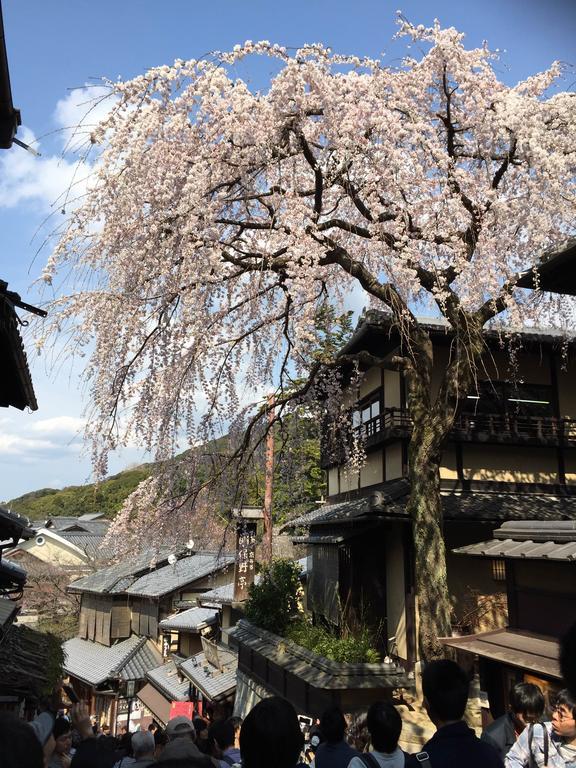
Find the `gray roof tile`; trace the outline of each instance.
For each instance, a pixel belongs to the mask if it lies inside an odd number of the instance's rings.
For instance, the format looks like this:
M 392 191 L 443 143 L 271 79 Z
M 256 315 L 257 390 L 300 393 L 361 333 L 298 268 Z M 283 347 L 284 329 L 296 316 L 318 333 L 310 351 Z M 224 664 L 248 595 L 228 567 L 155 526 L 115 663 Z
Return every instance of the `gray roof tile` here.
M 501 521 L 506 520 L 522 520 L 555 521 L 576 519 L 576 496 L 558 496 L 550 494 L 534 493 L 491 492 L 478 490 L 479 491 L 442 491 L 442 502 L 445 520 L 464 519 Z M 406 505 L 409 489 L 407 481 L 390 481 L 395 484 L 391 494 L 389 484 L 384 484 L 380 490 L 384 495 L 384 502 L 378 510 L 371 509 L 371 495 L 333 504 L 326 504 L 286 523 L 283 529 L 308 528 L 325 524 L 340 524 L 356 520 L 376 520 L 381 517 L 407 518 Z
M 165 664 L 150 670 L 146 673 L 146 677 L 154 686 L 158 691 L 173 701 L 187 701 L 190 685 L 189 679 L 185 678 L 181 681 L 175 661 L 167 661 Z
M 65 655 L 64 669 L 67 673 L 91 685 L 97 685 L 110 678 L 121 678 L 125 680 L 133 680 L 144 679 L 147 670 L 156 667 L 161 663 L 162 657 L 160 653 L 148 638 L 132 635 L 131 637 L 108 647 L 95 642 L 79 638 L 73 638 L 62 644 Z
M 99 550 L 105 536 L 102 535 L 96 535 L 89 533 L 79 532 L 57 531 L 57 535 L 79 548 L 90 558 L 102 558 L 103 553 Z
M 127 594 L 152 597 L 158 597 L 173 591 L 190 583 L 232 565 L 234 561 L 234 556 L 230 555 L 204 554 L 198 553 L 178 560 L 174 565 L 166 565 L 142 576 L 126 589 Z
M 572 562 L 576 562 L 576 542 L 558 543 L 552 541 L 544 542 L 535 542 L 528 540 L 521 541 L 493 539 L 491 540 L 454 549 L 454 553 L 495 558 L 508 558 L 539 559 Z
M 194 607 L 172 615 L 160 622 L 160 627 L 165 630 L 182 630 L 186 631 L 197 632 L 202 628 L 218 621 L 218 610 L 199 607 Z
M 208 699 L 215 701 L 231 696 L 236 687 L 236 677 L 238 662 L 237 654 L 219 644 L 218 649 L 220 659 L 222 663 L 222 672 L 209 664 L 203 652 L 196 655 L 179 664 L 179 668 Z
M 156 550 L 150 550 L 132 557 L 127 560 L 76 580 L 69 587 L 74 591 L 82 591 L 98 593 L 115 593 L 122 591 L 140 576 L 149 571 L 156 565 L 162 565 L 166 563 L 168 555 L 175 551 L 173 547 L 164 546 Z

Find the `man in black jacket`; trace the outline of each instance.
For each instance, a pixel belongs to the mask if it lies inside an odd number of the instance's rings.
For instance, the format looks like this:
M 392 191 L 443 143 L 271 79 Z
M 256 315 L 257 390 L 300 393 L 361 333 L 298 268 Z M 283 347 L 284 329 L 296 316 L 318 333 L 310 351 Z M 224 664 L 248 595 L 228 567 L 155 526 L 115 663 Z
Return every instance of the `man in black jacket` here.
M 528 724 L 538 722 L 542 717 L 544 711 L 545 701 L 542 691 L 537 685 L 529 683 L 518 683 L 511 689 L 509 699 L 510 711 L 493 722 L 482 732 L 481 739 L 495 748 L 503 759 Z
M 465 672 L 452 660 L 441 660 L 428 663 L 423 671 L 422 682 L 425 707 L 429 717 L 436 727 L 438 731 L 424 746 L 421 752 L 406 761 L 406 768 L 455 768 L 461 766 L 468 768 L 503 768 L 503 761 L 493 747 L 477 738 L 473 730 L 464 722 L 463 717 L 468 698 L 469 682 Z

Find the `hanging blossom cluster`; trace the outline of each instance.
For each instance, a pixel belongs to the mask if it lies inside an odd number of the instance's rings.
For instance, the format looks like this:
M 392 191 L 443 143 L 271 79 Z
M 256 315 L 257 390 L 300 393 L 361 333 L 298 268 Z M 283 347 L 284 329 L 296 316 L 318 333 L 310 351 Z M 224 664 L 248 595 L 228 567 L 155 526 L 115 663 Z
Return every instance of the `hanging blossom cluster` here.
M 91 388 L 91 416 L 88 429 L 98 473 L 106 473 L 108 453 L 129 439 L 167 459 L 181 440 L 194 446 L 222 431 L 246 404 L 249 393 L 275 388 L 279 402 L 309 370 L 319 338 L 315 320 L 323 304 L 339 307 L 359 284 L 375 306 L 389 310 L 399 324 L 411 317 L 413 302 L 433 304 L 455 325 L 460 312 L 481 313 L 483 323 L 504 309 L 513 323 L 536 322 L 537 311 L 556 319 L 558 310 L 543 299 L 514 289 L 515 276 L 574 233 L 576 94 L 553 89 L 563 72 L 559 63 L 511 88 L 498 79 L 488 47 L 468 50 L 456 29 L 416 27 L 402 20 L 399 33 L 418 41 L 425 52 L 393 70 L 377 60 L 338 55 L 318 44 L 293 52 L 268 42 L 248 43 L 205 60 L 177 61 L 130 80 L 111 84 L 112 109 L 89 138 L 100 155 L 86 198 L 74 212 L 42 275 L 48 284 L 67 274 L 69 291 L 54 300 L 40 346 L 57 331 L 70 331 L 77 345 L 90 351 L 86 372 Z M 275 59 L 281 66 L 266 92 L 255 92 L 229 72 L 235 63 L 254 54 Z M 141 508 L 152 504 L 159 490 L 152 482 L 139 500 Z

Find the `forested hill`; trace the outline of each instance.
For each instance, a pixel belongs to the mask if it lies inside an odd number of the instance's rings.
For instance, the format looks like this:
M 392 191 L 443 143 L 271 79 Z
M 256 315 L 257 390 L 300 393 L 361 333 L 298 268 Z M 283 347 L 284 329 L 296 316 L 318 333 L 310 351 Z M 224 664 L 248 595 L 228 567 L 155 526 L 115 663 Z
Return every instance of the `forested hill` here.
M 30 492 L 8 502 L 8 507 L 14 511 L 25 515 L 31 519 L 42 519 L 54 516 L 77 516 L 87 513 L 105 512 L 106 517 L 112 518 L 120 508 L 124 500 L 151 471 L 149 464 L 126 470 L 105 480 L 100 483 L 66 487 L 60 490 L 46 488 Z
M 273 494 L 273 517 L 279 523 L 310 508 L 325 492 L 323 472 L 320 467 L 319 427 L 311 418 L 300 418 L 293 420 L 288 439 L 276 440 L 276 455 Z M 127 497 L 154 469 L 154 464 L 145 464 L 121 472 L 99 483 L 71 486 L 59 490 L 46 488 L 30 492 L 7 502 L 9 508 L 34 520 L 43 519 L 53 516 L 77 516 L 87 513 L 103 512 L 108 518 L 113 518 Z M 256 462 L 249 477 L 248 490 L 249 496 L 244 503 L 250 505 L 262 505 L 264 490 L 264 464 Z

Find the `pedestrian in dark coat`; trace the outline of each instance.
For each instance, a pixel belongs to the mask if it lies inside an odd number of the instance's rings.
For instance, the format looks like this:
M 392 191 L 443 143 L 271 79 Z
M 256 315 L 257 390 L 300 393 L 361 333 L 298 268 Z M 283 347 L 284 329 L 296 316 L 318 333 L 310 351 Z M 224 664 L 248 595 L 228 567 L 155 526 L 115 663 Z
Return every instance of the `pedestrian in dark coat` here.
M 493 722 L 482 732 L 481 739 L 495 748 L 503 760 L 519 736 L 530 723 L 536 723 L 541 719 L 544 712 L 545 701 L 542 691 L 537 685 L 530 683 L 518 683 L 511 689 L 509 698 L 510 706 L 510 711 Z
M 462 719 L 466 708 L 469 690 L 469 681 L 464 671 L 452 660 L 441 660 L 428 663 L 423 671 L 422 682 L 425 707 L 429 717 L 436 727 L 438 732 L 424 745 L 421 752 L 406 761 L 406 768 L 426 768 L 430 765 L 434 768 L 454 768 L 461 766 L 468 768 L 503 768 L 503 760 L 492 746 L 480 740 Z M 424 752 L 429 758 L 428 765 L 424 760 Z
M 325 740 L 318 745 L 314 759 L 314 768 L 347 768 L 352 758 L 359 753 L 345 741 L 346 721 L 339 707 L 331 707 L 323 713 L 320 722 L 320 732 Z

